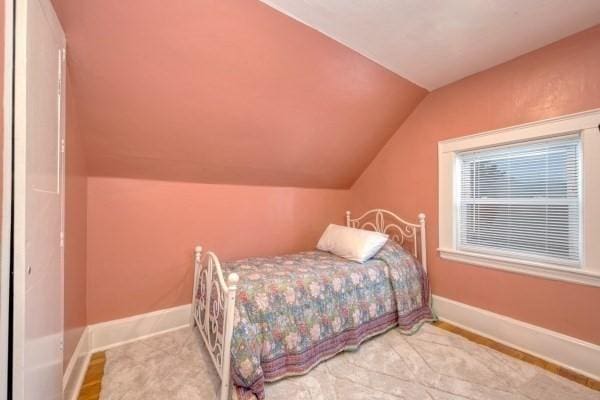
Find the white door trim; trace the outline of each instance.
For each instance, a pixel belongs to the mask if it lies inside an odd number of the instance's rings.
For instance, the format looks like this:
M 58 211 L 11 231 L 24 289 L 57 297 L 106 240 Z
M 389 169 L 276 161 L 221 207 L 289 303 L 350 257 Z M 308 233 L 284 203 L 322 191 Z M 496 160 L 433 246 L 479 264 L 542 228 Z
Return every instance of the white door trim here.
M 12 398 L 25 399 L 25 388 L 35 388 L 26 381 L 26 346 L 32 344 L 25 339 L 27 333 L 25 319 L 27 309 L 25 302 L 27 290 L 26 216 L 28 186 L 27 181 L 27 156 L 28 146 L 27 140 L 29 119 L 27 112 L 28 58 L 27 54 L 29 35 L 37 25 L 29 26 L 30 10 L 40 10 L 48 25 L 50 34 L 56 39 L 56 46 L 61 49 L 66 47 L 65 37 L 50 0 L 20 0 L 15 2 L 14 65 L 15 70 L 14 97 L 14 202 L 13 206 L 14 212 L 13 285 L 14 291 L 13 312 Z M 60 158 L 58 176 L 62 218 L 64 218 L 64 179 L 65 167 L 62 154 L 58 154 Z M 64 337 L 64 331 L 55 334 L 40 337 L 36 344 L 42 349 L 48 349 Z M 59 300 L 60 304 L 64 304 L 64 291 L 62 279 L 64 274 L 64 256 L 61 248 L 59 270 L 60 277 Z M 64 138 L 65 116 L 59 118 L 60 137 Z M 39 354 L 45 356 L 45 352 L 27 347 L 30 354 Z M 61 329 L 64 322 L 62 309 L 59 316 Z M 64 83 L 64 65 L 60 82 Z M 62 100 L 60 110 L 64 111 L 65 105 Z M 61 382 L 57 382 L 57 387 L 62 388 Z M 64 100 L 64 87 L 61 91 Z M 45 390 L 50 388 L 37 388 L 39 390 Z M 64 224 L 61 219 L 61 231 Z M 56 62 L 59 62 L 58 52 Z
M 10 251 L 12 192 L 12 117 L 13 109 L 12 105 L 13 57 L 13 1 L 4 1 L 4 49 L 3 102 L 3 119 L 2 123 L 3 129 L 3 161 L 2 172 L 3 176 L 2 187 L 2 215 L 0 239 L 0 349 L 0 389 L 0 399 L 7 393 L 8 377 L 8 342 L 9 308 L 10 266 Z

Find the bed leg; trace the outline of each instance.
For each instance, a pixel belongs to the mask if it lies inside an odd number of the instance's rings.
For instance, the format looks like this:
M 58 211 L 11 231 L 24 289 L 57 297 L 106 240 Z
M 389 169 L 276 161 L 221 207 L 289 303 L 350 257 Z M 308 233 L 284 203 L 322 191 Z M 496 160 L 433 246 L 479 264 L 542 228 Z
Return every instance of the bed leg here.
M 195 246 L 194 263 L 194 281 L 192 302 L 190 318 L 190 326 L 193 328 L 195 325 L 195 317 L 197 310 L 197 294 L 199 282 L 199 275 L 201 266 L 202 246 Z
M 227 279 L 227 299 L 225 309 L 225 328 L 223 346 L 223 360 L 221 379 L 221 387 L 219 400 L 229 400 L 230 396 L 231 384 L 230 364 L 231 360 L 231 343 L 233 328 L 234 315 L 236 294 L 239 277 L 236 273 L 231 273 Z

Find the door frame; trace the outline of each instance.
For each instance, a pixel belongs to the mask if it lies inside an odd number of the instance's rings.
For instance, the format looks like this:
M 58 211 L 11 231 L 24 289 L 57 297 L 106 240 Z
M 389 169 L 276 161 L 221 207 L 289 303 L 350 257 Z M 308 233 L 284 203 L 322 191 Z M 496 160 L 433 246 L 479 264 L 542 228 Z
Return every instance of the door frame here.
M 3 143 L 2 188 L 2 215 L 0 237 L 0 399 L 7 399 L 10 386 L 9 366 L 10 360 L 9 348 L 11 344 L 9 338 L 10 315 L 11 263 L 12 199 L 13 165 L 13 91 L 14 41 L 14 0 L 4 0 L 4 49 L 3 58 L 4 72 L 2 77 L 3 81 L 3 103 L 2 139 Z
M 60 168 L 59 172 L 61 220 L 62 245 L 60 251 L 60 272 L 61 276 L 60 301 L 63 306 L 61 314 L 63 324 L 61 346 L 64 347 L 64 258 L 65 200 L 65 185 L 66 171 L 64 146 L 66 135 L 66 40 L 59 21 L 50 0 L 16 0 L 13 12 L 14 16 L 13 65 L 13 97 L 12 112 L 13 146 L 12 225 L 12 287 L 12 344 L 12 359 L 8 360 L 12 367 L 9 389 L 13 398 L 20 399 L 24 397 L 25 377 L 23 365 L 25 352 L 25 314 L 26 272 L 25 257 L 26 253 L 25 236 L 26 195 L 27 189 L 26 180 L 27 172 L 25 155 L 27 148 L 27 107 L 15 107 L 27 103 L 27 86 L 26 73 L 27 69 L 28 11 L 30 2 L 36 2 L 40 4 L 53 29 L 62 40 L 61 86 L 59 99 L 61 112 L 60 122 L 61 136 Z M 62 392 L 62 378 L 59 384 Z

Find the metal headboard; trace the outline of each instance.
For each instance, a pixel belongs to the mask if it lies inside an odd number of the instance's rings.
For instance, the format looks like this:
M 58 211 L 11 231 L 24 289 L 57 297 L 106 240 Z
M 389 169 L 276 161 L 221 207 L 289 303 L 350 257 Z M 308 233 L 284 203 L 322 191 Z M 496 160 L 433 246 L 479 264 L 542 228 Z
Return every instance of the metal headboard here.
M 425 213 L 418 214 L 418 223 L 409 223 L 390 211 L 382 209 L 373 209 L 366 212 L 358 218 L 352 219 L 350 210 L 346 212 L 346 225 L 353 228 L 366 229 L 388 234 L 390 238 L 409 250 L 421 263 L 425 271 L 427 271 L 426 236 L 425 219 Z

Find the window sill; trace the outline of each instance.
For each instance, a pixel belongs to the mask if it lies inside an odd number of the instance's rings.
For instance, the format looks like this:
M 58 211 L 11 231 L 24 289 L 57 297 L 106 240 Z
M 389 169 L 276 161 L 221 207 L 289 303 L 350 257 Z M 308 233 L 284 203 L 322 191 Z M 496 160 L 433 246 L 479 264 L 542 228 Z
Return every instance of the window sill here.
M 438 250 L 442 258 L 453 261 L 463 262 L 469 264 L 534 276 L 555 280 L 600 287 L 600 273 L 591 272 L 579 269 L 575 270 L 538 262 L 512 259 L 498 256 L 467 252 L 450 249 L 440 248 Z

